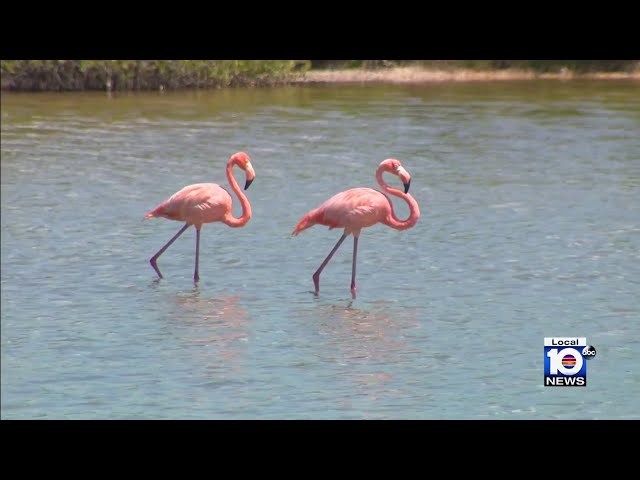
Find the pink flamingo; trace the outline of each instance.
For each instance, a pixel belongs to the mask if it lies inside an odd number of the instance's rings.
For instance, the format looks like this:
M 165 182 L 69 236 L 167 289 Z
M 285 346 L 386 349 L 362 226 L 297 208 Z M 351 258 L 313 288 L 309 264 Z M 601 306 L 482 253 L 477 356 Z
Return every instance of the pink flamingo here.
M 187 222 L 150 260 L 150 263 L 160 278 L 164 278 L 157 266 L 157 260 L 174 241 L 190 226 L 194 224 L 196 231 L 196 244 L 194 282 L 199 282 L 198 268 L 199 260 L 200 231 L 204 223 L 222 222 L 231 227 L 237 228 L 243 226 L 250 220 L 252 213 L 250 203 L 240 188 L 233 175 L 232 171 L 235 164 L 245 172 L 246 176 L 245 191 L 256 177 L 249 155 L 244 152 L 238 152 L 231 156 L 226 167 L 226 174 L 231 187 L 239 199 L 242 209 L 242 216 L 238 218 L 233 216 L 232 207 L 232 197 L 224 188 L 216 184 L 210 183 L 195 184 L 184 187 L 145 215 L 144 220 L 154 217 L 162 217 L 172 220 Z
M 338 228 L 344 228 L 344 233 L 313 275 L 313 279 L 315 287 L 315 295 L 319 294 L 319 276 L 332 257 L 348 235 L 353 234 L 354 238 L 351 290 L 353 299 L 356 299 L 356 263 L 358 240 L 362 228 L 369 227 L 377 223 L 381 223 L 398 230 L 403 230 L 413 227 L 417 222 L 420 216 L 419 206 L 413 197 L 407 193 L 410 185 L 410 175 L 398 159 L 386 159 L 380 163 L 376 171 L 376 178 L 379 184 L 386 193 L 400 198 L 407 202 L 410 210 L 409 217 L 405 220 L 399 220 L 395 214 L 390 198 L 382 192 L 368 188 L 354 188 L 338 193 L 304 216 L 295 228 L 292 235 L 297 235 L 302 231 L 316 224 L 327 225 L 329 229 Z M 383 172 L 388 172 L 399 177 L 404 185 L 404 193 L 397 189 L 389 187 L 382 178 Z

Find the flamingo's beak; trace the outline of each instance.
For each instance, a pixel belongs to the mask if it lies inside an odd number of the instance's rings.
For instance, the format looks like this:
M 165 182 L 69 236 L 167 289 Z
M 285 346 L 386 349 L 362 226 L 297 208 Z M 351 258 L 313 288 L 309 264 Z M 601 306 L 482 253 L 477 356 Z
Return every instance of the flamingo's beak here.
M 396 173 L 399 177 L 403 183 L 404 187 L 404 193 L 406 194 L 408 191 L 410 186 L 411 178 L 408 172 L 400 165 L 399 164 L 396 170 Z
M 251 164 L 252 163 L 247 163 L 246 170 L 246 180 L 244 188 L 244 190 L 247 190 L 253 181 L 255 177 L 255 172 Z

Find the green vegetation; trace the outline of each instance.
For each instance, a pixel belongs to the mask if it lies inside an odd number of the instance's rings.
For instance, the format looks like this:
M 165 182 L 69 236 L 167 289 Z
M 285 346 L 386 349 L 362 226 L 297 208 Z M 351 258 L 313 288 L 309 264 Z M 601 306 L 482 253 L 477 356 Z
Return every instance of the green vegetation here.
M 189 88 L 216 88 L 234 86 L 247 86 L 270 85 L 288 81 L 297 73 L 306 71 L 310 65 L 310 61 L 290 60 L 3 60 L 1 64 L 2 90 L 25 90 L 29 91 L 48 90 L 58 91 L 73 90 L 146 90 Z
M 548 73 L 567 71 L 578 73 L 609 72 L 631 72 L 640 70 L 640 63 L 636 60 L 2 60 L 1 65 L 1 90 L 41 91 L 118 90 L 204 89 L 238 86 L 260 86 L 289 83 L 310 69 L 349 69 L 372 70 L 409 66 L 428 69 L 449 70 L 465 69 L 491 71 L 511 69 Z

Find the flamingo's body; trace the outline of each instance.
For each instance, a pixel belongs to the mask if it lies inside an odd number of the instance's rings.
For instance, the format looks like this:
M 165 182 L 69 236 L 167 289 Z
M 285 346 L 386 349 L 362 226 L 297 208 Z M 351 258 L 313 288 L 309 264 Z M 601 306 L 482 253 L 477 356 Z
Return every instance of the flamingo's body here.
M 376 178 L 383 190 L 389 194 L 400 198 L 407 202 L 410 210 L 409 217 L 405 220 L 399 220 L 396 216 L 390 198 L 382 192 L 368 188 L 354 188 L 338 193 L 304 216 L 293 231 L 293 235 L 297 235 L 302 231 L 316 224 L 326 225 L 330 228 L 344 228 L 343 234 L 327 257 L 313 275 L 316 296 L 319 291 L 319 275 L 348 235 L 353 234 L 354 238 L 351 291 L 355 300 L 357 290 L 355 281 L 356 271 L 356 263 L 358 239 L 362 229 L 380 223 L 387 225 L 398 230 L 403 230 L 413 227 L 420 217 L 419 206 L 413 197 L 407 193 L 410 185 L 410 176 L 397 159 L 388 159 L 381 162 L 376 172 Z M 405 188 L 404 192 L 388 186 L 382 179 L 382 172 L 389 172 L 401 178 Z
M 217 221 L 221 221 L 227 213 L 231 211 L 232 201 L 230 194 L 222 187 L 216 184 L 208 183 L 203 183 L 186 186 L 146 215 L 145 219 L 153 217 L 161 217 L 173 220 L 184 221 L 194 225 Z
M 195 283 L 199 280 L 198 270 L 200 231 L 204 223 L 222 222 L 231 227 L 235 228 L 244 226 L 250 219 L 252 214 L 250 203 L 238 185 L 232 173 L 233 167 L 236 165 L 246 173 L 245 191 L 256 176 L 249 156 L 243 152 L 239 152 L 230 157 L 226 170 L 228 180 L 233 190 L 239 198 L 242 208 L 242 216 L 238 218 L 233 216 L 232 203 L 232 196 L 222 187 L 213 183 L 203 183 L 186 186 L 146 214 L 144 219 L 159 217 L 186 222 L 181 230 L 150 259 L 150 263 L 160 278 L 163 278 L 157 266 L 157 258 L 192 224 L 196 229 L 196 254 L 194 278 Z

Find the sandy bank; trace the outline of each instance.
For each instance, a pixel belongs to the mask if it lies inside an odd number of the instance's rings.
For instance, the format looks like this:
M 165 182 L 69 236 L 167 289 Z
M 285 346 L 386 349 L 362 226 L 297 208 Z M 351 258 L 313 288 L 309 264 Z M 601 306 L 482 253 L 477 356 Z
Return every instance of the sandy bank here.
M 515 80 L 552 79 L 564 80 L 577 79 L 629 79 L 640 80 L 640 67 L 632 72 L 595 73 L 579 74 L 566 70 L 556 73 L 538 73 L 530 71 L 518 70 L 479 71 L 473 70 L 430 70 L 411 67 L 377 70 L 316 70 L 308 72 L 293 83 L 372 83 L 376 82 L 385 83 L 413 83 L 446 82 L 484 81 Z

